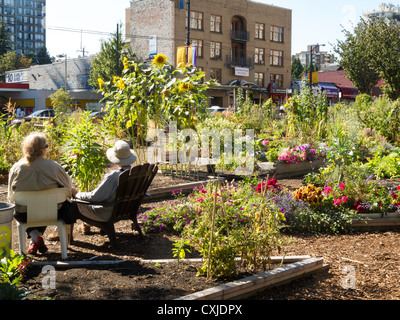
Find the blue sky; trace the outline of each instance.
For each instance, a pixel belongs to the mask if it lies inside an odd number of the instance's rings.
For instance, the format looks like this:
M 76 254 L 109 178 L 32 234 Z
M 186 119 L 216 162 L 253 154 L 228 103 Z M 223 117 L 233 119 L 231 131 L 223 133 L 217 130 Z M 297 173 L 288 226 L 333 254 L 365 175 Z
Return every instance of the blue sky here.
M 125 24 L 125 8 L 129 7 L 130 0 L 71 0 L 67 1 L 53 0 L 47 0 L 47 47 L 51 56 L 65 53 L 70 57 L 77 57 L 83 54 L 79 51 L 84 47 L 87 54 L 96 54 L 100 48 L 100 39 L 108 39 L 106 34 L 92 34 L 85 32 L 62 31 L 58 29 L 68 30 L 72 29 L 96 31 L 104 33 L 115 33 L 118 23 Z M 385 1 L 368 0 L 358 1 L 348 0 L 325 1 L 319 0 L 256 0 L 260 2 L 286 8 L 292 9 L 292 54 L 306 50 L 308 44 L 326 44 L 324 51 L 332 52 L 332 45 L 336 44 L 338 39 L 342 38 L 342 26 L 348 30 L 352 30 L 354 25 L 358 23 L 363 12 L 371 11 L 377 9 L 379 4 Z M 397 2 L 389 2 L 398 6 Z

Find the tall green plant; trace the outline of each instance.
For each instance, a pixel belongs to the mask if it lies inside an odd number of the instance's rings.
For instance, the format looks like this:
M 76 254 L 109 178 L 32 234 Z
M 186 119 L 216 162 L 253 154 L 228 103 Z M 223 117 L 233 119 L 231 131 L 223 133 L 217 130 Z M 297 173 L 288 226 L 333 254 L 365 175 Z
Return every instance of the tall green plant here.
M 206 99 L 205 91 L 215 82 L 211 81 L 204 81 L 204 72 L 198 72 L 189 66 L 175 70 L 167 61 L 167 57 L 159 53 L 154 59 L 151 65 L 140 64 L 124 59 L 124 71 L 122 77 L 116 77 L 110 82 L 106 82 L 102 79 L 98 79 L 101 85 L 100 89 L 107 103 L 106 107 L 110 115 L 110 121 L 113 121 L 117 128 L 123 128 L 124 132 L 129 135 L 136 150 L 143 143 L 149 121 L 153 121 L 156 128 L 165 128 L 168 123 L 175 121 L 180 129 L 194 127 L 197 120 L 206 111 L 202 102 Z
M 329 107 L 327 98 L 325 94 L 315 95 L 310 87 L 303 80 L 301 91 L 300 93 L 297 92 L 290 98 L 285 106 L 288 114 L 288 123 L 287 136 L 297 136 L 304 140 L 303 142 L 313 142 L 308 139 L 321 140 L 326 136 L 328 113 L 328 109 Z
M 106 164 L 105 149 L 106 147 L 101 126 L 96 125 L 89 116 L 90 112 L 82 112 L 78 119 L 72 118 L 68 118 L 63 136 L 64 155 L 62 156 L 62 160 L 66 168 L 70 173 L 72 177 L 76 179 L 77 187 L 82 191 L 90 191 L 98 184 L 102 177 Z

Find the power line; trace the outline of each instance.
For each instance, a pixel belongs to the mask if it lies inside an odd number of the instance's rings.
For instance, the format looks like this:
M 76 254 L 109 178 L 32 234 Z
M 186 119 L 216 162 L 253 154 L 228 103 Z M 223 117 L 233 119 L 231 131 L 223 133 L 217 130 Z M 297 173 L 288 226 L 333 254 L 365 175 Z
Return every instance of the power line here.
M 111 36 L 115 35 L 115 32 L 106 32 L 102 31 L 88 30 L 72 28 L 63 27 L 49 26 L 47 29 L 59 31 L 91 34 L 96 35 L 104 35 Z M 190 40 L 203 40 L 203 49 L 209 47 L 211 42 L 217 42 L 221 43 L 221 50 L 231 50 L 231 42 L 221 41 L 212 41 L 200 39 L 194 37 Z M 125 39 L 147 39 L 150 37 L 147 35 L 137 35 L 125 33 L 124 35 Z M 181 38 L 173 38 L 169 37 L 157 36 L 157 39 L 167 41 L 178 41 L 184 43 L 187 39 L 183 37 Z M 246 54 L 254 55 L 254 52 L 249 52 L 251 51 L 245 50 Z M 272 56 L 265 51 L 265 58 Z

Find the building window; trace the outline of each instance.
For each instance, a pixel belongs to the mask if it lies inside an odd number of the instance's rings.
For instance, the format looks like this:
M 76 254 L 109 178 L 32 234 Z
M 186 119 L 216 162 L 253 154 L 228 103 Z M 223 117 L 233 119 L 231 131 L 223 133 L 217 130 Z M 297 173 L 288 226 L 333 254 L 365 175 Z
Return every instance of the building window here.
M 194 30 L 203 30 L 203 13 L 201 12 L 191 11 L 190 16 L 191 14 L 190 23 L 190 28 Z
M 221 48 L 222 44 L 219 42 L 210 42 L 210 58 L 213 59 L 220 59 L 222 58 L 221 53 Z
M 220 84 L 221 82 L 221 69 L 210 69 L 210 78 L 213 79 L 217 80 Z
M 196 66 L 196 72 L 204 72 L 204 67 Z M 199 81 L 199 83 L 204 83 L 204 77 L 202 77 Z
M 271 39 L 269 40 L 276 42 L 283 42 L 283 27 L 271 26 Z
M 255 52 L 254 61 L 255 64 L 259 64 L 264 65 L 265 63 L 265 57 L 264 52 L 265 52 L 263 48 L 255 48 Z
M 270 83 L 273 89 L 283 89 L 283 75 L 279 74 L 271 74 L 270 79 Z
M 191 44 L 193 47 L 197 47 L 197 57 L 202 58 L 203 56 L 203 40 L 194 39 L 190 40 L 193 42 Z
M 271 50 L 270 63 L 270 65 L 275 66 L 283 66 L 283 51 Z
M 256 23 L 255 26 L 255 39 L 259 39 L 264 40 L 265 38 L 265 24 L 261 23 Z
M 217 15 L 211 15 L 210 22 L 210 31 L 212 32 L 221 33 L 222 31 L 221 27 L 222 17 Z
M 255 72 L 255 83 L 260 87 L 264 87 L 264 73 Z

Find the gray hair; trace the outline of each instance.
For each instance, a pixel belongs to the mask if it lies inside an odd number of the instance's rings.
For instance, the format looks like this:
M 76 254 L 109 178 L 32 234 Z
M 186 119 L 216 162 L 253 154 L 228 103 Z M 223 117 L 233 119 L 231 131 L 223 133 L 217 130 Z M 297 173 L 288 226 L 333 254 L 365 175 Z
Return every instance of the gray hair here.
M 24 140 L 22 146 L 22 150 L 23 154 L 29 163 L 30 163 L 39 158 L 43 156 L 43 150 L 47 148 L 48 146 L 46 138 L 44 134 L 42 133 L 30 133 Z

